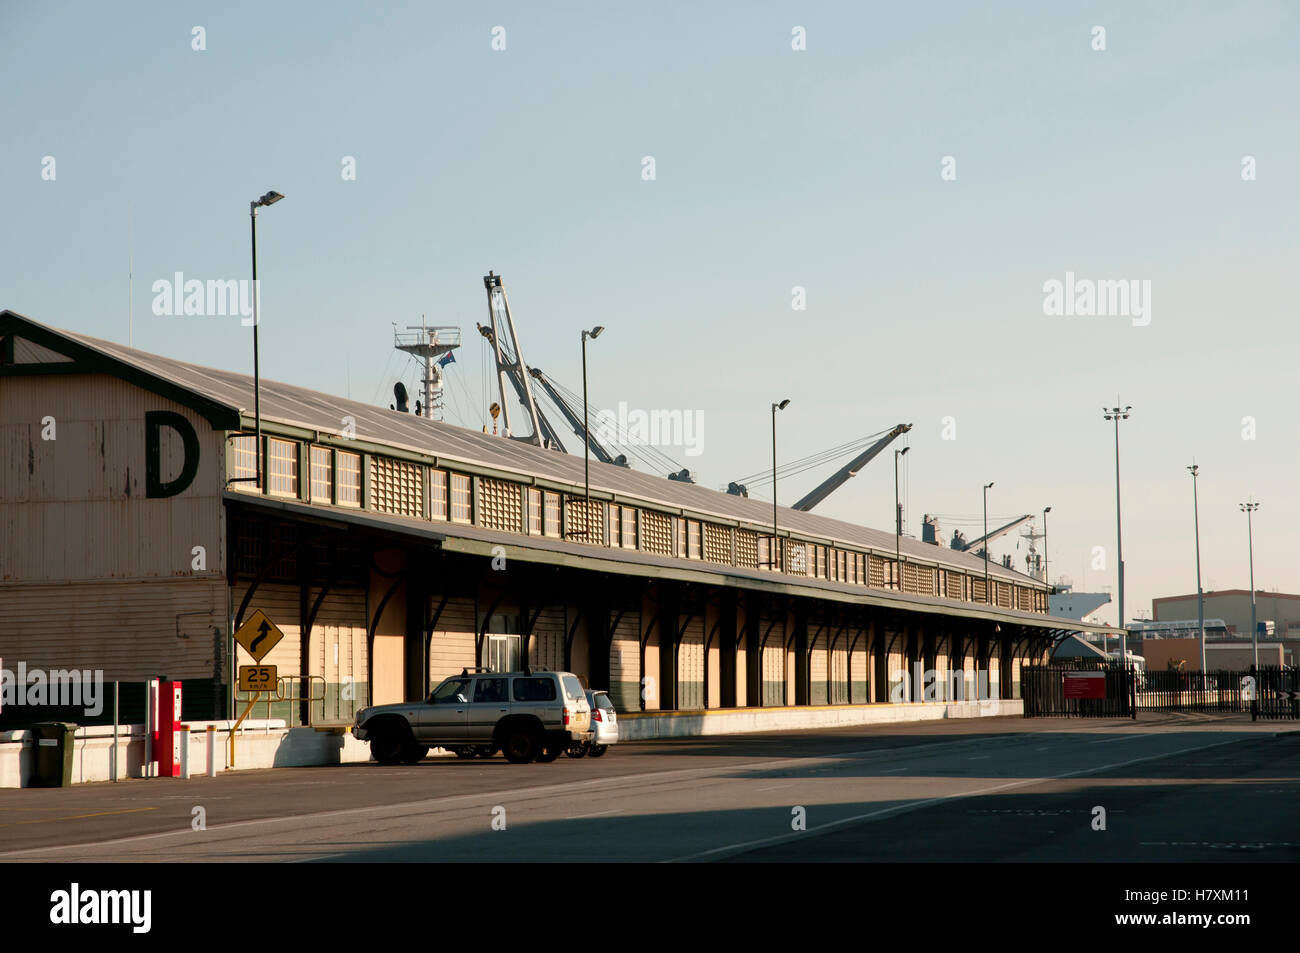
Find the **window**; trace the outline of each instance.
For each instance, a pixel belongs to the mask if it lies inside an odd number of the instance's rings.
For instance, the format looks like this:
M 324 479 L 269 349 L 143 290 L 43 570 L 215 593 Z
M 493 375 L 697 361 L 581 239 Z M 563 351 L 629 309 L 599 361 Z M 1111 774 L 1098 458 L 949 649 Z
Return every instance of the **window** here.
M 528 521 L 528 530 L 531 535 L 542 535 L 543 527 L 542 495 L 540 490 L 530 487 L 527 491 Z
M 621 507 L 621 544 L 623 548 L 637 549 L 637 535 L 636 528 L 637 512 L 635 508 L 629 507 Z
M 674 555 L 679 558 L 686 558 L 687 551 L 686 540 L 686 521 L 680 518 L 674 517 L 673 520 Z
M 837 567 L 837 579 L 842 582 L 847 581 L 847 552 L 840 550 L 836 551 Z
M 687 520 L 687 557 L 693 559 L 697 559 L 701 558 L 701 525 L 699 521 L 691 520 Z
M 508 679 L 504 677 L 493 677 L 475 679 L 475 693 L 472 699 L 474 703 L 504 703 L 508 701 Z
M 470 691 L 470 680 L 466 678 L 453 678 L 445 681 L 430 695 L 430 702 L 441 704 L 460 703 L 467 699 Z
M 338 451 L 336 457 L 337 481 L 337 502 L 341 505 L 357 507 L 361 506 L 361 459 L 359 454 L 342 451 Z
M 318 503 L 332 503 L 333 475 L 333 453 L 329 448 L 313 446 L 310 450 L 310 492 L 312 501 Z
M 547 491 L 543 493 L 544 535 L 557 538 L 561 535 L 560 516 L 560 494 Z
M 519 670 L 521 658 L 521 636 L 516 634 L 497 634 L 489 633 L 485 635 L 482 664 L 491 672 L 507 672 Z
M 855 558 L 856 560 L 856 581 L 864 586 L 867 582 L 866 569 L 866 555 L 858 553 Z
M 552 701 L 556 699 L 555 681 L 547 677 L 518 677 L 513 680 L 513 693 L 515 701 Z
M 622 507 L 618 505 L 611 505 L 609 509 L 609 539 L 611 547 L 619 547 L 621 544 L 621 531 L 622 521 L 621 519 Z
M 438 469 L 430 469 L 430 478 L 431 519 L 446 521 L 448 516 L 447 471 Z
M 256 450 L 256 435 L 240 435 L 231 438 L 229 454 L 230 464 L 230 477 L 235 478 L 256 478 L 257 474 Z
M 585 691 L 577 677 L 571 674 L 561 675 L 561 680 L 564 691 L 567 698 L 574 701 L 585 700 Z
M 451 520 L 455 522 L 467 523 L 471 522 L 471 499 L 470 476 L 462 474 L 450 473 L 450 510 Z
M 298 496 L 298 443 L 269 437 L 268 444 L 268 468 L 267 479 L 268 491 L 271 495 L 294 497 Z

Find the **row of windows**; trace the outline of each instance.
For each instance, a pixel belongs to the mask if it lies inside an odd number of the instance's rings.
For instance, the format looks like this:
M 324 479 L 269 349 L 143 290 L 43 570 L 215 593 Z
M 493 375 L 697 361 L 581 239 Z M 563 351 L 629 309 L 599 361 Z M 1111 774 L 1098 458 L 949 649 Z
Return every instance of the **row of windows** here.
M 904 562 L 901 573 L 895 559 L 790 539 L 775 539 L 754 531 L 620 504 L 610 504 L 574 495 L 483 477 L 478 482 L 478 524 L 488 528 L 554 538 L 567 538 L 596 545 L 809 577 L 831 581 L 978 603 L 986 602 L 983 576 Z M 372 454 L 369 461 L 369 507 L 375 511 L 420 518 L 427 512 L 431 520 L 474 523 L 475 483 L 469 475 Z M 359 454 L 310 444 L 307 457 L 309 472 L 306 493 L 300 493 L 300 444 L 268 436 L 266 443 L 266 492 L 271 495 L 353 507 L 362 506 L 362 460 Z M 1047 612 L 1046 592 L 992 579 L 992 601 L 998 607 Z M 235 435 L 230 440 L 230 476 L 236 479 L 256 476 L 255 436 Z

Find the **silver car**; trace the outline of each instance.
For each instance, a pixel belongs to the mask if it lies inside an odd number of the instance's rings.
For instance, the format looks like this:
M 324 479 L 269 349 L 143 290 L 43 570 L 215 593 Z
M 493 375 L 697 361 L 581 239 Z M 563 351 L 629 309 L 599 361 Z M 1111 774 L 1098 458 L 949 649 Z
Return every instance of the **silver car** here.
M 609 745 L 616 744 L 619 738 L 616 712 L 612 701 L 605 690 L 586 690 L 585 695 L 591 712 L 591 732 L 589 738 L 575 742 L 567 748 L 566 755 L 573 758 L 580 758 L 586 756 L 599 757 L 607 752 Z

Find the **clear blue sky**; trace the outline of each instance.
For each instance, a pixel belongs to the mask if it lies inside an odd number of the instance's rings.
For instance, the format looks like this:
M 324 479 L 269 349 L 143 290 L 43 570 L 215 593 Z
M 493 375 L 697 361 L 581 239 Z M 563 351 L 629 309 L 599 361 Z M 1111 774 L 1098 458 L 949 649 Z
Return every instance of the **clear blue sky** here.
M 1129 616 L 1158 596 L 1195 590 L 1190 461 L 1201 464 L 1201 534 L 1205 587 L 1246 587 L 1246 525 L 1236 503 L 1257 497 L 1256 578 L 1260 587 L 1299 591 L 1295 313 L 1300 15 L 1287 3 L 910 4 L 778 3 L 46 4 L 0 4 L 0 57 L 5 73 L 0 160 L 0 304 L 52 325 L 125 342 L 128 332 L 128 210 L 134 225 L 135 346 L 214 367 L 251 368 L 249 331 L 236 318 L 154 317 L 150 284 L 177 271 L 200 279 L 248 276 L 247 201 L 272 188 L 288 197 L 259 220 L 265 376 L 385 404 L 402 363 L 391 359 L 391 323 L 461 324 L 467 333 L 451 395 L 479 423 L 483 352 L 472 325 L 486 318 L 481 275 L 504 274 L 529 362 L 579 387 L 579 328 L 606 325 L 590 354 L 594 405 L 702 410 L 706 452 L 690 462 L 709 487 L 761 469 L 769 458 L 769 403 L 792 398 L 780 420 L 782 458 L 798 457 L 905 420 L 915 424 L 905 473 L 910 533 L 926 512 L 978 518 L 985 481 L 995 517 L 1051 507 L 1051 567 L 1085 589 L 1114 584 L 1114 455 L 1101 408 L 1119 396 L 1135 410 L 1122 431 Z M 1043 316 L 1043 283 L 1065 276 L 1152 281 L 1152 320 Z M 825 513 L 885 528 L 892 524 L 892 468 L 886 455 L 822 506 Z M 783 503 L 816 483 L 811 474 L 782 486 Z M 1256 157 L 1258 180 L 1241 181 L 1242 156 Z M 1106 546 L 1107 571 L 1090 570 L 1093 546 Z M 807 51 L 791 51 L 792 27 L 806 27 Z M 790 309 L 794 285 L 807 288 L 807 311 Z M 943 156 L 956 157 L 957 180 L 940 180 Z M 940 440 L 941 419 L 956 417 L 957 440 Z M 193 26 L 205 27 L 207 50 L 191 50 Z M 642 181 L 644 155 L 655 156 L 657 180 Z M 1106 51 L 1092 50 L 1093 26 L 1106 27 Z M 57 179 L 41 180 L 44 156 L 55 156 Z M 1240 437 L 1246 415 L 1257 418 L 1257 440 Z M 506 51 L 491 50 L 496 25 L 506 27 Z M 345 155 L 357 160 L 356 181 L 340 176 Z

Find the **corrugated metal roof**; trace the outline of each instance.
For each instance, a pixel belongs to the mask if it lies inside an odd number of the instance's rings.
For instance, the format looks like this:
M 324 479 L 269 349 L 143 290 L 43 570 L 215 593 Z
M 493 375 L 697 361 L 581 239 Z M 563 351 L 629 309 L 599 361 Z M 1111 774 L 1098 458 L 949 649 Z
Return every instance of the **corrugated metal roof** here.
M 270 422 L 341 436 L 348 417 L 355 421 L 355 438 L 408 451 L 530 476 L 547 478 L 579 487 L 583 486 L 583 458 L 488 434 L 264 378 L 261 382 L 261 410 L 264 425 Z M 252 376 L 188 363 L 75 332 L 46 326 L 11 311 L 5 314 L 72 341 L 142 372 L 251 418 L 255 402 Z M 593 489 L 618 494 L 671 510 L 683 509 L 762 527 L 771 524 L 771 503 L 741 497 L 592 460 L 589 479 Z M 778 511 L 781 531 L 891 554 L 896 546 L 894 534 L 782 506 Z M 903 538 L 900 549 L 915 561 L 942 563 L 969 573 L 983 574 L 985 563 L 972 554 Z M 1042 586 L 1041 581 L 989 561 L 989 576 L 1024 585 Z

